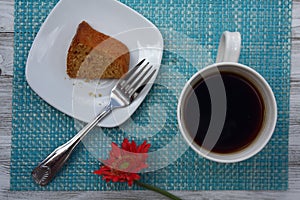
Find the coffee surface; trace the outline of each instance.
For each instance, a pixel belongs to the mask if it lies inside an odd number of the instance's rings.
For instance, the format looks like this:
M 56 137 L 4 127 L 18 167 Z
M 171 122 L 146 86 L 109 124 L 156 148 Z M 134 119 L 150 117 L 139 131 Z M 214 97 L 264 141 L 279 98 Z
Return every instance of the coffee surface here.
M 185 126 L 195 143 L 213 152 L 220 153 L 229 153 L 236 152 L 246 147 L 255 140 L 263 123 L 264 107 L 262 99 L 256 88 L 249 81 L 237 74 L 226 72 L 222 72 L 218 75 L 213 75 L 205 79 L 201 79 L 192 86 L 194 93 L 188 94 L 184 104 L 183 113 L 183 119 Z M 213 121 L 212 117 L 212 109 L 213 101 L 220 102 L 220 98 L 216 99 L 211 98 L 209 87 L 217 84 L 214 84 L 221 81 L 224 85 L 226 95 L 225 102 L 222 102 L 222 106 L 225 105 L 225 118 L 221 124 L 223 125 L 219 134 L 213 134 L 219 137 L 207 137 L 212 131 L 210 130 L 217 130 L 214 126 L 220 125 L 220 121 Z M 206 144 L 213 144 L 213 148 L 204 146 Z M 217 110 L 217 114 L 222 115 Z M 224 91 L 223 87 L 217 89 L 222 89 Z

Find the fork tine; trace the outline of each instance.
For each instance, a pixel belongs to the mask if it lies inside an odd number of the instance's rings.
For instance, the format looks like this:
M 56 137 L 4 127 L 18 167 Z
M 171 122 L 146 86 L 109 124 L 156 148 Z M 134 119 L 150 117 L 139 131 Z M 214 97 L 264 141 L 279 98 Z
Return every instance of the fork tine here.
M 134 80 L 132 82 L 128 83 L 126 89 L 125 87 L 125 92 L 129 94 L 132 89 L 136 88 L 138 84 L 142 81 L 145 76 L 146 75 L 147 75 L 152 67 L 153 66 L 151 66 L 147 68 L 148 62 L 147 65 L 144 66 L 139 72 L 136 76 Z
M 128 71 L 129 72 L 125 74 L 124 77 L 122 77 L 123 80 L 120 85 L 122 86 L 124 85 L 126 81 L 129 81 L 126 79 L 132 79 L 132 76 L 139 68 L 144 62 L 146 60 L 145 58 L 139 62 L 134 68 Z
M 147 62 L 144 66 L 140 67 L 142 68 L 138 70 L 129 77 L 127 81 L 125 80 L 123 88 L 125 88 L 125 91 L 128 91 L 128 89 L 131 85 L 135 84 L 138 78 L 143 72 L 149 64 L 149 62 Z
M 145 80 L 140 83 L 134 88 L 132 88 L 132 91 L 128 94 L 131 96 L 135 95 L 134 96 L 133 98 L 135 98 L 144 88 L 153 76 L 155 73 L 157 69 L 155 69 L 147 76 L 147 75 L 148 73 L 149 72 L 145 73 L 145 77 L 146 75 L 147 77 L 144 79 Z M 152 66 L 151 67 L 152 69 Z

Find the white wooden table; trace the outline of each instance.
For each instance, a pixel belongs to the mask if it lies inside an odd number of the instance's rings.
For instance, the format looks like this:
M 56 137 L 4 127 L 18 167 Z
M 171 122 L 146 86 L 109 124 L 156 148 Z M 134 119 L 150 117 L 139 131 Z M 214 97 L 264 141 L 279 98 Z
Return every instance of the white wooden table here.
M 14 0 L 0 0 L 0 67 L 1 71 L 0 80 L 0 200 L 7 199 L 88 199 L 164 199 L 161 195 L 148 191 L 104 192 L 92 191 L 94 192 L 13 192 L 9 191 L 10 170 L 11 132 L 12 108 L 11 104 L 12 96 L 13 61 L 14 11 Z M 290 115 L 289 152 L 289 189 L 283 192 L 279 191 L 197 191 L 193 192 L 189 191 L 172 192 L 184 199 L 223 199 L 221 200 L 231 199 L 300 199 L 300 0 L 293 0 L 293 6 L 292 29 L 292 54 L 291 77 Z

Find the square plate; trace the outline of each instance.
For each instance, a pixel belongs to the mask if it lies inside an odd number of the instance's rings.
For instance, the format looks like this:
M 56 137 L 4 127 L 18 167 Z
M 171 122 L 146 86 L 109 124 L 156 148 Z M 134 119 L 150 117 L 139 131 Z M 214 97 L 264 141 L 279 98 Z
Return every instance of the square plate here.
M 70 79 L 66 73 L 66 59 L 69 46 L 80 22 L 84 20 L 88 22 L 93 28 L 122 42 L 129 48 L 130 54 L 130 68 L 136 64 L 145 57 L 156 69 L 159 69 L 162 57 L 163 47 L 163 39 L 160 32 L 157 27 L 144 17 L 129 7 L 117 1 L 111 0 L 88 0 L 84 1 L 80 0 L 61 0 L 51 12 L 41 27 L 32 45 L 28 58 L 26 66 L 26 79 L 31 88 L 43 99 L 52 106 L 70 116 L 82 121 L 89 122 L 100 112 L 109 101 L 109 95 L 112 88 L 118 80 L 103 79 L 95 81 L 88 81 L 77 79 Z M 118 126 L 130 118 L 146 96 L 150 89 L 157 75 L 157 71 L 150 83 L 134 102 L 128 107 L 115 110 L 111 114 L 101 121 L 99 125 L 103 127 L 113 127 Z

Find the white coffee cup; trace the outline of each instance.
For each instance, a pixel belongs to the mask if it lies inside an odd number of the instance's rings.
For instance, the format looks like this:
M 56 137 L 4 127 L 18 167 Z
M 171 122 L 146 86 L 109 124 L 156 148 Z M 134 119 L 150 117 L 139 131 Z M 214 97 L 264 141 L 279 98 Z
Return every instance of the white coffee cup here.
M 179 128 L 184 138 L 195 152 L 206 158 L 217 162 L 228 163 L 243 161 L 255 155 L 263 149 L 270 139 L 276 126 L 277 114 L 277 107 L 275 98 L 271 88 L 267 82 L 258 72 L 247 66 L 238 63 L 240 53 L 241 37 L 239 32 L 230 32 L 226 31 L 222 35 L 219 46 L 216 63 L 206 67 L 193 75 L 185 85 L 178 101 L 177 115 Z M 228 72 L 237 74 L 246 79 L 254 85 L 261 97 L 264 107 L 264 112 L 262 124 L 255 139 L 253 139 L 249 145 L 242 149 L 228 153 L 217 153 L 201 146 L 194 141 L 195 134 L 190 134 L 183 119 L 184 107 L 187 97 L 193 90 L 193 85 L 201 80 L 204 80 L 212 75 L 217 75 L 221 73 Z M 220 83 L 220 90 L 216 91 L 209 91 L 211 95 L 215 95 L 214 99 L 217 99 L 218 103 L 212 103 L 212 115 L 210 123 L 215 123 L 217 120 L 220 125 L 215 125 L 214 129 L 214 133 L 210 134 L 208 128 L 207 137 L 214 137 L 216 142 L 222 131 L 222 125 L 221 121 L 226 119 L 226 95 L 225 90 L 222 89 L 222 83 Z M 199 127 L 189 127 L 189 130 L 195 130 Z M 199 118 L 194 120 L 201 120 Z

